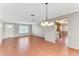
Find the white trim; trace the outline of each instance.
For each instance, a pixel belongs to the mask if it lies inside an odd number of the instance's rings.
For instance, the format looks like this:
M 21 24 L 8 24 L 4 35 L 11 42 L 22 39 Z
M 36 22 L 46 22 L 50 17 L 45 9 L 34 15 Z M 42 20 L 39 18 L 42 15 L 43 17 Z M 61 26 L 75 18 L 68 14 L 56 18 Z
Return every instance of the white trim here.
M 68 45 L 68 47 L 74 49 L 79 50 L 79 48 Z
M 72 10 L 68 12 L 63 13 L 50 18 L 48 19 L 53 19 L 57 17 L 59 17 L 65 15 L 72 13 L 77 12 L 79 11 L 79 9 L 76 9 Z

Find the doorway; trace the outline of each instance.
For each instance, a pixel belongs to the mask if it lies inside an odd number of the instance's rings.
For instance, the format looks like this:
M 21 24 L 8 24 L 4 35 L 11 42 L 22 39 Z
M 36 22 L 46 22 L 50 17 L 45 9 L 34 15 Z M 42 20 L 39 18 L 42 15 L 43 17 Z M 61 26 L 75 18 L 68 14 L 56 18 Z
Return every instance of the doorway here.
M 67 19 L 64 19 L 60 20 L 56 20 L 56 30 L 57 34 L 56 43 L 62 45 L 67 45 L 68 43 L 68 24 Z

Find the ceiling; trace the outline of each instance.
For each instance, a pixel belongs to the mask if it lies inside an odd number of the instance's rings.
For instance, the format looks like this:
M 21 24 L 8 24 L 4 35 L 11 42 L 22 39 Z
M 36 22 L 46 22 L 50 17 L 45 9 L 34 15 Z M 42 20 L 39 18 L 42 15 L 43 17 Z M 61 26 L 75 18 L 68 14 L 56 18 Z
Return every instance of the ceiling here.
M 38 23 L 44 20 L 45 20 L 45 15 L 46 17 L 45 13 L 46 15 L 45 8 L 46 7 L 44 3 L 0 3 L 0 16 L 2 20 L 2 21 L 7 22 L 11 22 L 26 23 Z M 77 3 L 49 3 L 48 6 L 48 17 L 49 19 L 52 18 L 63 15 L 69 13 L 74 12 L 79 10 L 79 4 Z M 31 14 L 35 15 L 36 16 L 31 16 Z

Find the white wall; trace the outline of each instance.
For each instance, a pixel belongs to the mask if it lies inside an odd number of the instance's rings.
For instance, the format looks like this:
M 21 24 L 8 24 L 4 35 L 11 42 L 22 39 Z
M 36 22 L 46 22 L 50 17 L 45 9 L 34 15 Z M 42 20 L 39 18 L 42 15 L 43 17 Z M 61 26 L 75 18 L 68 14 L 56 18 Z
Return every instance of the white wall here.
M 68 46 L 72 48 L 79 49 L 79 12 L 77 12 L 67 15 L 68 17 L 68 24 L 69 28 L 68 33 Z
M 44 37 L 46 41 L 53 42 L 55 42 L 56 36 L 56 32 L 54 26 L 48 27 L 43 27 L 39 24 L 36 24 L 32 25 L 32 27 L 33 35 L 40 36 L 40 37 Z
M 32 31 L 33 35 L 39 36 L 40 37 L 44 37 L 44 28 L 39 24 L 33 24 L 32 27 Z
M 73 13 L 61 16 L 60 17 L 60 18 L 64 18 L 67 17 L 68 19 L 68 47 L 75 48 L 73 49 L 78 49 L 79 51 L 79 12 L 75 12 Z
M 55 27 L 53 26 L 49 26 L 51 27 L 46 27 L 45 30 L 45 40 L 48 41 L 55 43 L 56 37 L 57 33 L 56 35 Z
M 3 37 L 3 24 L 1 20 L 0 21 L 0 44 L 1 44 Z

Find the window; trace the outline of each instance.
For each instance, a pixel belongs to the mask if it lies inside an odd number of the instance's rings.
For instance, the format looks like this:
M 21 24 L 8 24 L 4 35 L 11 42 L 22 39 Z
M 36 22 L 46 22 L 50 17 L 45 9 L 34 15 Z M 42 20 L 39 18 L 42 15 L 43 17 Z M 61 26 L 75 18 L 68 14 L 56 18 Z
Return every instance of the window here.
M 19 25 L 19 33 L 29 33 L 29 26 L 25 25 Z

